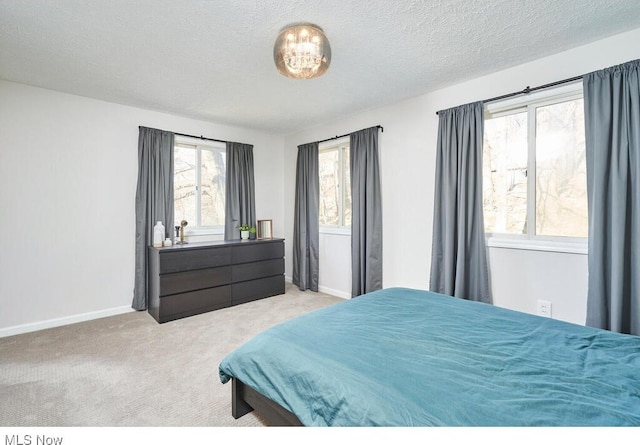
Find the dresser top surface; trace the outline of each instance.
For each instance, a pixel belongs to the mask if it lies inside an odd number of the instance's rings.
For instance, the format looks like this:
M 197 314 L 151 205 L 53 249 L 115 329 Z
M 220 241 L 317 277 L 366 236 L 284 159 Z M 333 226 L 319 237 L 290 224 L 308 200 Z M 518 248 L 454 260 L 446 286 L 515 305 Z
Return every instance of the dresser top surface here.
M 149 248 L 160 252 L 171 251 L 176 251 L 200 249 L 213 247 L 232 246 L 239 246 L 261 244 L 266 243 L 281 242 L 285 240 L 282 238 L 270 238 L 268 239 L 244 240 L 225 240 L 202 242 L 191 242 L 183 244 L 175 244 L 171 246 L 161 247 L 157 247 L 149 246 Z

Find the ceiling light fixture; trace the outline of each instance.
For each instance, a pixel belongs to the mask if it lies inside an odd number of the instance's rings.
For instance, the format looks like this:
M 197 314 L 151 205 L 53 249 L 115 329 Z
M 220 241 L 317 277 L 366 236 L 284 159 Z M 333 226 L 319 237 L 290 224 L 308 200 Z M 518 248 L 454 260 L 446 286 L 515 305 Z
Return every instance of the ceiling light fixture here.
M 275 63 L 278 70 L 284 76 L 296 79 L 309 79 L 321 76 L 328 70 L 331 60 L 331 50 L 329 42 L 322 29 L 316 25 L 307 23 L 289 25 L 280 31 L 275 43 L 273 53 Z

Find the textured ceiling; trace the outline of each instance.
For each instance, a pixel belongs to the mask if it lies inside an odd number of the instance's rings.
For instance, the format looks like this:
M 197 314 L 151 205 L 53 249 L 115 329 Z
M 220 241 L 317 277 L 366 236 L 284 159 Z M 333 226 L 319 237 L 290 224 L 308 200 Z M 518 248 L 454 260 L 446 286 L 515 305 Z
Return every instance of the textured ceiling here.
M 354 0 L 293 1 L 289 0 L 0 0 L 0 78 L 8 80 L 98 99 L 212 121 L 283 133 L 395 102 L 629 30 L 640 27 L 640 0 L 434 0 L 430 1 Z M 333 55 L 331 67 L 323 77 L 311 80 L 292 80 L 279 75 L 272 60 L 273 43 L 282 26 L 297 22 L 311 22 L 323 27 L 330 41 Z

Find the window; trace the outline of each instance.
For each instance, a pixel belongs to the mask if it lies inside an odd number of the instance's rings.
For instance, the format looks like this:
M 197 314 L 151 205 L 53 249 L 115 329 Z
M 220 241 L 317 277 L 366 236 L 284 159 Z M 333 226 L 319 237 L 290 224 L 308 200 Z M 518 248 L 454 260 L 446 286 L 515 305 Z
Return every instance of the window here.
M 343 228 L 351 226 L 351 196 L 349 162 L 349 139 L 342 138 L 329 144 L 321 145 L 319 149 L 319 183 L 320 191 L 319 214 L 319 223 L 321 227 L 330 228 Z
M 223 143 L 195 144 L 176 140 L 174 148 L 174 221 L 177 226 L 182 219 L 188 222 L 187 229 L 191 232 L 198 232 L 223 233 L 225 220 L 226 149 Z
M 509 235 L 530 240 L 563 241 L 587 238 L 587 203 L 584 114 L 581 84 L 565 86 L 563 89 L 495 104 L 488 104 L 485 117 L 483 156 L 483 199 L 485 223 L 485 231 L 494 235 Z

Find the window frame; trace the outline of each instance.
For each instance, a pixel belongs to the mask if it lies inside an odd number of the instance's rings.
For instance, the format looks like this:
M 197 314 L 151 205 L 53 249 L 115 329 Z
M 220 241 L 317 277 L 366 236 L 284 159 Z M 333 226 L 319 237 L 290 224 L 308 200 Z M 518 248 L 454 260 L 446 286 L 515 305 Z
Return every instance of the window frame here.
M 530 178 L 536 178 L 536 129 L 536 119 L 531 117 L 535 117 L 537 108 L 578 99 L 583 99 L 582 83 L 578 81 L 555 88 L 547 89 L 528 95 L 485 104 L 484 119 L 509 115 L 527 111 L 527 227 L 533 227 L 534 231 L 528 230 L 527 234 L 514 234 L 485 232 L 485 239 L 488 247 L 582 254 L 586 255 L 588 250 L 588 237 L 579 237 L 540 235 L 535 234 L 536 220 L 536 181 Z
M 346 198 L 345 192 L 346 172 L 344 168 L 345 162 L 350 162 L 345 149 L 350 149 L 350 137 L 344 137 L 337 139 L 320 143 L 318 149 L 318 156 L 324 152 L 328 152 L 337 150 L 339 154 L 338 159 L 340 177 L 338 183 L 340 190 L 340 199 L 338 205 L 339 221 L 339 225 L 327 225 L 319 224 L 319 229 L 320 233 L 339 235 L 351 235 L 351 225 L 344 225 L 344 210 Z
M 187 139 L 176 136 L 174 142 L 174 147 L 188 148 L 196 150 L 196 161 L 195 176 L 196 188 L 195 201 L 196 222 L 187 221 L 189 223 L 185 228 L 185 236 L 224 235 L 225 225 L 215 226 L 204 226 L 201 224 L 202 218 L 201 180 L 202 158 L 202 150 L 226 153 L 226 146 L 224 143 L 215 141 L 193 141 L 191 138 Z M 175 227 L 177 221 L 175 221 L 176 215 L 174 215 L 174 225 Z M 170 229 L 175 230 L 174 226 Z

